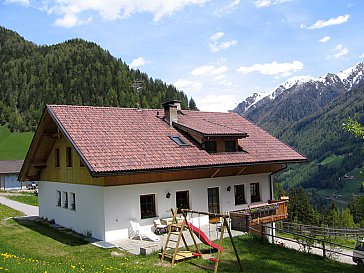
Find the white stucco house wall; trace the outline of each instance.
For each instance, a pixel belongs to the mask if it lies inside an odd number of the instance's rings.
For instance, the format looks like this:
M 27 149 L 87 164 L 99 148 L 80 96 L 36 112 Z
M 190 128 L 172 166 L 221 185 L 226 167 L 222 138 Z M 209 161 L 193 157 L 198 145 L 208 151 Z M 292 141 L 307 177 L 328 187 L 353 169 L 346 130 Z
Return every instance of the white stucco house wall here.
M 139 222 L 143 226 L 151 226 L 154 219 L 171 217 L 170 208 L 187 208 L 198 211 L 219 213 L 242 209 L 255 204 L 265 203 L 273 198 L 272 174 L 285 168 L 287 163 L 306 161 L 303 156 L 239 115 L 232 113 L 216 113 L 181 110 L 178 100 L 163 104 L 164 109 L 130 109 L 107 107 L 48 105 L 45 110 L 20 173 L 20 180 L 39 180 L 39 215 L 76 231 L 108 242 L 128 237 L 128 224 L 131 220 Z M 206 225 L 210 218 L 193 215 L 191 220 Z

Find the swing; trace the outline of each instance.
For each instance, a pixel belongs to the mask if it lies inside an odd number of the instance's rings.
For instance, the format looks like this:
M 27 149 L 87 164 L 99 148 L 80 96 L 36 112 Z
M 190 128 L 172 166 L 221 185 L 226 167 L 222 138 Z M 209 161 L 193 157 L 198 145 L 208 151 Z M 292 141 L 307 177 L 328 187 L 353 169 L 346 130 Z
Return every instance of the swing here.
M 212 247 L 210 247 L 210 256 L 209 261 L 214 262 L 212 263 L 216 263 L 217 262 L 216 258 L 212 255 Z M 211 224 L 209 220 L 208 232 L 209 236 L 209 238 L 211 238 Z M 220 238 L 219 237 L 218 234 L 218 230 L 216 225 L 216 239 Z M 222 246 L 219 246 L 218 252 L 220 249 L 220 253 L 224 252 L 223 251 L 223 250 Z M 220 259 L 217 261 L 220 262 Z

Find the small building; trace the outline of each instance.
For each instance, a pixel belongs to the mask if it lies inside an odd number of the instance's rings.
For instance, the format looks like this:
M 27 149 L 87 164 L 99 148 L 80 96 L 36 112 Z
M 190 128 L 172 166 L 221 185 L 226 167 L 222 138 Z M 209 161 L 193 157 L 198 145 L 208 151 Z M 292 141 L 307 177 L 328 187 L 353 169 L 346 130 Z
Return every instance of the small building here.
M 111 241 L 128 237 L 128 224 L 130 220 L 137 221 L 143 226 L 152 225 L 154 219 L 171 217 L 170 208 L 188 208 L 193 210 L 217 213 L 247 208 L 252 205 L 264 204 L 273 198 L 272 174 L 284 169 L 288 163 L 305 161 L 305 157 L 295 151 L 243 117 L 234 113 L 222 113 L 181 110 L 179 101 L 171 101 L 163 104 L 163 109 L 138 109 L 107 107 L 48 105 L 44 112 L 21 170 L 20 180 L 39 180 L 39 212 L 41 216 L 80 233 L 106 241 Z M 198 218 L 208 224 L 209 218 Z
M 22 164 L 23 164 L 23 160 L 0 160 L 0 189 L 3 190 L 18 190 L 24 188 L 25 188 L 25 184 L 19 181 L 18 180 L 18 176 L 20 172 Z

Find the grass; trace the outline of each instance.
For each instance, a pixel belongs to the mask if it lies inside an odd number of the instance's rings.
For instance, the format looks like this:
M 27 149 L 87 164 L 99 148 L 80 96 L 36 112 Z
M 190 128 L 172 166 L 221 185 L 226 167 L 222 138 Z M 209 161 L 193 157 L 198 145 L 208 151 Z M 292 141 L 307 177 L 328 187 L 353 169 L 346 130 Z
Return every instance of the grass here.
M 341 166 L 342 162 L 344 158 L 344 156 L 340 155 L 339 156 L 335 155 L 332 155 L 326 158 L 322 161 L 318 164 L 320 164 L 327 167 L 331 167 L 333 168 Z
M 352 196 L 352 194 L 362 194 L 364 193 L 360 193 L 361 183 L 362 183 L 364 179 L 363 174 L 359 173 L 364 169 L 362 168 L 357 168 L 347 174 L 350 176 L 355 176 L 356 179 L 344 179 L 343 189 L 325 189 L 309 188 L 305 190 L 309 191 L 313 191 L 319 195 L 323 197 L 335 195 L 342 195 L 337 199 L 333 199 L 333 200 L 337 205 L 340 208 L 346 208 L 348 203 Z
M 36 196 L 33 194 L 25 193 L 21 193 L 23 194 L 15 195 L 11 195 L 5 196 L 6 198 L 19 202 L 30 205 L 34 206 L 38 206 L 38 196 Z
M 20 216 L 24 215 L 23 213 L 8 207 L 4 205 L 0 204 L 0 221 L 4 219 L 6 219 L 12 217 Z M 1 249 L 1 245 L 0 247 Z
M 9 129 L 5 126 L 0 126 L 0 160 L 21 160 L 25 158 L 27 152 L 34 134 L 30 132 L 21 133 L 17 132 L 18 133 L 11 133 Z
M 0 269 L 9 272 L 53 272 L 165 272 L 205 272 L 204 267 L 214 265 L 206 260 L 198 259 L 179 263 L 173 267 L 166 261 L 162 267 L 159 261 L 158 253 L 147 256 L 137 256 L 113 249 L 100 249 L 80 239 L 53 229 L 44 224 L 21 220 L 1 220 L 0 225 Z M 333 261 L 325 260 L 318 256 L 302 253 L 276 245 L 272 245 L 250 236 L 242 236 L 234 239 L 243 265 L 244 272 L 248 273 L 269 272 L 316 273 L 318 268 L 323 272 L 337 273 L 342 272 L 349 272 L 354 273 L 363 271 L 355 266 L 340 263 Z M 236 261 L 233 250 L 227 238 L 224 242 L 225 249 L 219 267 L 219 272 L 239 272 L 239 267 Z M 0 207 L 0 215 L 2 215 L 4 208 Z

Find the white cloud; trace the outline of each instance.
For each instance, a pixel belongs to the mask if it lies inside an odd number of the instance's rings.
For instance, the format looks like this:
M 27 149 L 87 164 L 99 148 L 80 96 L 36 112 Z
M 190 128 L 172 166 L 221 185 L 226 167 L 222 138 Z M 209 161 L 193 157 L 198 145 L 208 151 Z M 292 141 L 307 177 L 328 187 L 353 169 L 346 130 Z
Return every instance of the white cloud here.
M 145 65 L 148 63 L 150 63 L 150 61 L 146 61 L 143 57 L 139 57 L 139 58 L 134 59 L 129 66 L 134 69 Z
M 294 61 L 291 63 L 279 63 L 275 61 L 271 63 L 259 64 L 255 64 L 251 66 L 247 67 L 242 66 L 237 69 L 237 72 L 244 74 L 246 74 L 250 73 L 257 72 L 264 75 L 288 76 L 293 72 L 296 72 L 302 70 L 304 66 L 302 62 L 298 61 Z
M 364 52 L 358 57 L 360 58 L 364 58 Z
M 326 27 L 335 25 L 339 25 L 345 23 L 349 20 L 350 16 L 349 14 L 345 14 L 347 15 L 342 15 L 335 18 L 331 18 L 325 21 L 323 20 L 319 20 L 310 26 L 306 27 L 305 25 L 301 25 L 301 28 L 314 29 L 318 29 Z
M 46 10 L 48 14 L 56 14 L 60 16 L 55 23 L 60 26 L 69 27 L 80 25 L 86 22 L 79 17 L 82 17 L 82 13 L 89 12 L 93 12 L 99 15 L 103 20 L 113 20 L 126 18 L 137 13 L 149 13 L 153 15 L 153 19 L 156 23 L 163 17 L 172 15 L 188 6 L 201 5 L 211 0 L 176 0 L 172 1 L 158 0 L 149 1 L 151 0 L 126 0 L 122 1 L 118 0 L 51 0 L 46 2 L 46 6 L 41 9 Z M 13 2 L 29 2 L 29 0 L 6 0 Z
M 209 45 L 210 52 L 215 53 L 221 51 L 219 50 L 224 50 L 229 48 L 237 44 L 237 41 L 235 40 L 226 41 L 220 42 L 219 41 L 224 35 L 224 33 L 222 32 L 217 32 L 208 38 L 210 39 L 208 40 L 212 41 Z
M 5 3 L 15 4 L 19 4 L 23 6 L 30 6 L 30 0 L 5 0 Z
M 319 41 L 319 42 L 324 43 L 328 42 L 331 38 L 330 36 L 326 36 L 322 37 Z
M 338 59 L 348 54 L 349 52 L 348 48 L 343 46 L 342 44 L 338 44 L 335 48 L 334 50 L 335 52 L 333 56 L 336 59 Z
M 229 109 L 232 109 L 236 107 L 237 103 L 237 97 L 233 95 L 220 95 L 222 94 L 217 95 L 214 93 L 206 96 L 200 97 L 196 97 L 195 99 L 198 106 L 202 111 L 222 112 L 226 112 L 228 108 Z
M 216 10 L 215 9 L 214 15 L 219 16 L 223 15 L 224 14 L 228 14 L 232 12 L 240 3 L 240 0 L 233 0 L 232 2 L 225 6 Z
M 213 65 L 208 65 L 204 66 L 201 66 L 194 69 L 191 73 L 191 74 L 195 76 L 214 75 L 219 75 L 224 73 L 228 70 L 227 66 L 222 66 L 216 67 Z
M 254 3 L 257 8 L 268 7 L 272 5 L 279 4 L 292 1 L 293 0 L 256 0 Z
M 200 91 L 203 85 L 201 82 L 197 81 L 193 81 L 182 79 L 178 79 L 174 84 L 174 86 L 178 89 L 191 92 L 196 92 Z
M 223 32 L 217 32 L 208 38 L 212 41 L 216 41 L 220 39 L 224 34 Z

